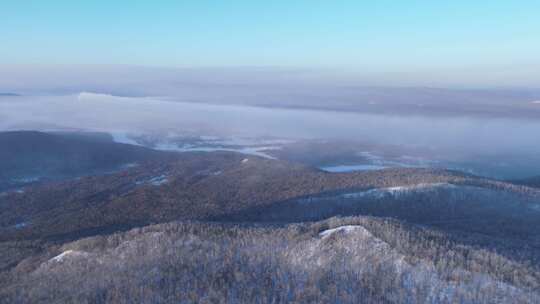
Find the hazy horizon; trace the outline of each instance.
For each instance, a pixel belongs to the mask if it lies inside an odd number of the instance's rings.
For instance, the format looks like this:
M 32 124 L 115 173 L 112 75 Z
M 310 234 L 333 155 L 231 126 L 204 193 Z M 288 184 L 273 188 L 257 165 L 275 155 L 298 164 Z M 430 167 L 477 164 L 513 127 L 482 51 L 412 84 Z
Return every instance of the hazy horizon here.
M 367 70 L 339 67 L 267 66 L 162 66 L 123 64 L 0 64 L 0 93 L 12 92 L 21 93 L 36 91 L 36 87 L 42 90 L 37 93 L 43 93 L 62 86 L 73 85 L 87 86 L 92 83 L 109 81 L 119 83 L 123 81 L 156 81 L 152 78 L 165 77 L 166 81 L 195 82 L 203 80 L 206 82 L 227 81 L 232 84 L 246 84 L 315 85 L 404 88 L 433 88 L 463 90 L 491 90 L 495 89 L 512 90 L 533 90 L 540 91 L 540 64 L 534 65 L 469 66 L 438 69 L 387 70 L 389 69 Z M 91 79 L 98 76 L 102 79 Z M 53 75 L 53 79 L 45 77 Z
M 147 67 L 151 69 L 192 68 L 197 69 L 262 67 L 267 70 L 278 68 L 292 73 L 300 71 L 312 73 L 306 77 L 359 85 L 461 87 L 503 87 L 540 88 L 540 42 L 537 38 L 540 22 L 536 15 L 540 8 L 537 1 L 495 1 L 476 3 L 462 0 L 446 3 L 418 0 L 404 2 L 386 1 L 369 2 L 341 1 L 337 4 L 325 1 L 280 1 L 264 2 L 242 1 L 217 2 L 213 1 L 165 1 L 158 3 L 139 1 L 93 1 L 89 3 L 75 3 L 63 0 L 49 1 L 8 1 L 0 5 L 0 33 L 6 46 L 0 49 L 0 73 L 25 73 L 26 67 L 63 66 L 79 67 L 81 73 L 89 73 L 93 66 L 117 65 Z M 0 83 L 7 81 L 1 76 Z

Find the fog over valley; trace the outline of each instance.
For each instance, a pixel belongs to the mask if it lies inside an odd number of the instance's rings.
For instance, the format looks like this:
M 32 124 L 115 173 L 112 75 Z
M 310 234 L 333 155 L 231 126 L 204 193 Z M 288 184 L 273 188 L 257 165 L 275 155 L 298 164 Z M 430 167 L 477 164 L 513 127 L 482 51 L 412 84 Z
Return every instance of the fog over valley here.
M 433 164 L 437 162 L 448 162 L 469 163 L 465 165 L 454 164 L 448 166 L 461 167 L 473 173 L 479 168 L 470 165 L 480 158 L 483 166 L 498 168 L 488 174 L 501 178 L 518 178 L 532 176 L 540 166 L 536 151 L 540 151 L 540 141 L 533 139 L 530 134 L 540 134 L 540 122 L 529 117 L 475 115 L 462 113 L 440 113 L 434 116 L 424 112 L 380 113 L 357 111 L 314 109 L 307 106 L 293 108 L 287 107 L 176 101 L 165 97 L 124 97 L 88 92 L 81 92 L 73 95 L 37 96 L 7 96 L 0 98 L 0 130 L 85 131 L 110 132 L 117 141 L 166 149 L 175 144 L 180 148 L 186 145 L 173 139 L 190 137 L 211 138 L 267 138 L 293 140 L 329 140 L 331 144 L 364 143 L 369 151 L 371 145 L 393 146 L 406 155 L 407 151 L 413 149 Z M 331 165 L 354 165 L 349 162 Z M 360 97 L 356 103 L 366 103 Z

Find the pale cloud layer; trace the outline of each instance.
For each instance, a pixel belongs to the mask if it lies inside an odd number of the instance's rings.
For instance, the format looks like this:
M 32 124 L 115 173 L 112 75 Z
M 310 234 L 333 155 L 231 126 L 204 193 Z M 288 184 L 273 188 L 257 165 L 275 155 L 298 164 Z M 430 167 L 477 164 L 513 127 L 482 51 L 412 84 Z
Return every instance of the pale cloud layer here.
M 540 90 L 530 89 L 452 89 L 417 87 L 383 87 L 361 86 L 347 77 L 343 78 L 306 69 L 258 68 L 213 69 L 174 69 L 121 66 L 11 66 L 0 69 L 0 93 L 19 93 L 20 97 L 0 96 L 0 130 L 30 129 L 37 130 L 52 130 L 65 129 L 102 131 L 120 134 L 183 134 L 229 136 L 342 139 L 387 144 L 421 145 L 445 150 L 472 153 L 504 153 L 540 151 L 540 143 L 536 138 L 540 131 L 540 110 L 537 103 L 540 98 Z
M 175 102 L 153 98 L 142 98 L 120 97 L 90 93 L 81 93 L 77 95 L 33 97 L 7 97 L 0 99 L 0 130 L 29 129 L 47 130 L 64 129 L 86 130 L 140 134 L 187 134 L 229 136 L 270 136 L 290 138 L 316 138 L 345 139 L 390 144 L 421 145 L 438 148 L 465 150 L 472 152 L 495 152 L 540 151 L 540 143 L 535 139 L 535 135 L 540 133 L 540 122 L 532 120 L 487 118 L 406 116 L 383 115 L 326 111 L 268 108 L 234 105 L 221 105 Z
M 457 89 L 422 87 L 369 86 L 370 83 L 377 83 L 376 79 L 365 80 L 361 76 L 317 70 L 280 68 L 157 68 L 130 66 L 0 66 L 0 93 L 14 93 L 26 96 L 65 96 L 88 92 L 128 97 L 151 97 L 155 99 L 189 103 L 201 103 L 223 105 L 242 105 L 296 109 L 312 109 L 400 115 L 447 116 L 520 117 L 540 119 L 540 109 L 530 102 L 540 100 L 540 89 Z M 402 75 L 403 78 L 415 78 L 411 75 Z M 425 79 L 434 79 L 431 75 Z

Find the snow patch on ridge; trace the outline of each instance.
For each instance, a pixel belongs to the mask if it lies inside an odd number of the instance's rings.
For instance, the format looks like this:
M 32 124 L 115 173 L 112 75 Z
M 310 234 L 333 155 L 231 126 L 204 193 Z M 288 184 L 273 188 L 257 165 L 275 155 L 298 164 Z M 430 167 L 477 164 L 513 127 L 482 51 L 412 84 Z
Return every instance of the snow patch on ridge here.
M 21 222 L 16 224 L 13 227 L 16 229 L 21 229 L 29 225 L 28 224 L 27 222 Z
M 357 152 L 357 155 L 365 159 L 365 162 L 357 164 L 336 165 L 319 167 L 321 170 L 334 173 L 338 173 L 360 171 L 367 171 L 380 170 L 388 168 L 413 168 L 430 167 L 436 164 L 438 161 L 427 160 L 423 158 L 414 156 L 404 155 L 397 158 L 390 158 L 390 159 L 380 156 L 368 151 Z
M 363 227 L 359 225 L 344 225 L 346 226 L 341 226 L 336 228 L 330 229 L 325 230 L 319 233 L 319 237 L 323 238 L 323 239 L 328 237 L 333 234 L 338 233 L 346 233 L 344 234 L 350 233 L 354 231 L 355 232 L 361 233 L 365 236 L 372 236 L 370 232 L 368 231 Z
M 368 196 L 373 195 L 381 197 L 387 194 L 393 195 L 397 195 L 411 191 L 420 191 L 432 189 L 437 188 L 454 188 L 455 185 L 448 183 L 421 183 L 414 185 L 398 186 L 382 188 L 377 188 L 365 191 L 358 192 L 346 193 L 341 195 L 342 198 L 356 198 Z
M 11 179 L 11 182 L 14 183 L 31 183 L 39 181 L 42 178 L 38 176 L 29 176 L 31 177 L 27 177 L 17 178 Z
M 366 165 L 344 165 L 330 166 L 326 166 L 320 167 L 320 169 L 327 172 L 336 173 L 340 173 L 356 171 L 368 171 L 381 170 L 387 168 L 386 166 L 376 165 L 364 164 Z
M 349 192 L 331 196 L 321 196 L 319 197 L 315 196 L 299 199 L 298 198 L 297 202 L 302 203 L 308 203 L 336 199 L 347 199 L 370 198 L 383 198 L 388 195 L 397 196 L 408 193 L 412 191 L 425 191 L 437 188 L 455 188 L 456 186 L 452 184 L 448 183 L 419 183 L 421 184 L 412 185 L 398 186 L 382 188 L 375 188 L 373 189 L 355 192 Z
M 165 184 L 169 182 L 168 177 L 165 175 L 159 175 L 145 180 L 137 181 L 136 184 L 137 185 L 149 184 L 155 186 L 159 186 Z
M 68 258 L 77 257 L 86 257 L 89 255 L 85 252 L 78 251 L 72 250 L 68 250 L 54 257 L 49 261 L 54 262 L 62 262 Z

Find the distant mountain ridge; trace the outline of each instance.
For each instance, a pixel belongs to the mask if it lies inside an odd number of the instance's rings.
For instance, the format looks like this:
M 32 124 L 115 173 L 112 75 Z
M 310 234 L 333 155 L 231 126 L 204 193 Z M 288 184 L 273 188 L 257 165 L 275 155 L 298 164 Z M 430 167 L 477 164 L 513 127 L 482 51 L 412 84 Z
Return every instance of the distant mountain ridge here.
M 168 154 L 149 149 L 124 144 L 114 143 L 109 135 L 93 133 L 46 133 L 34 131 L 11 131 L 9 132 L 0 132 L 0 191 L 15 188 L 41 180 L 58 180 L 118 170 L 122 166 L 144 161 Z

